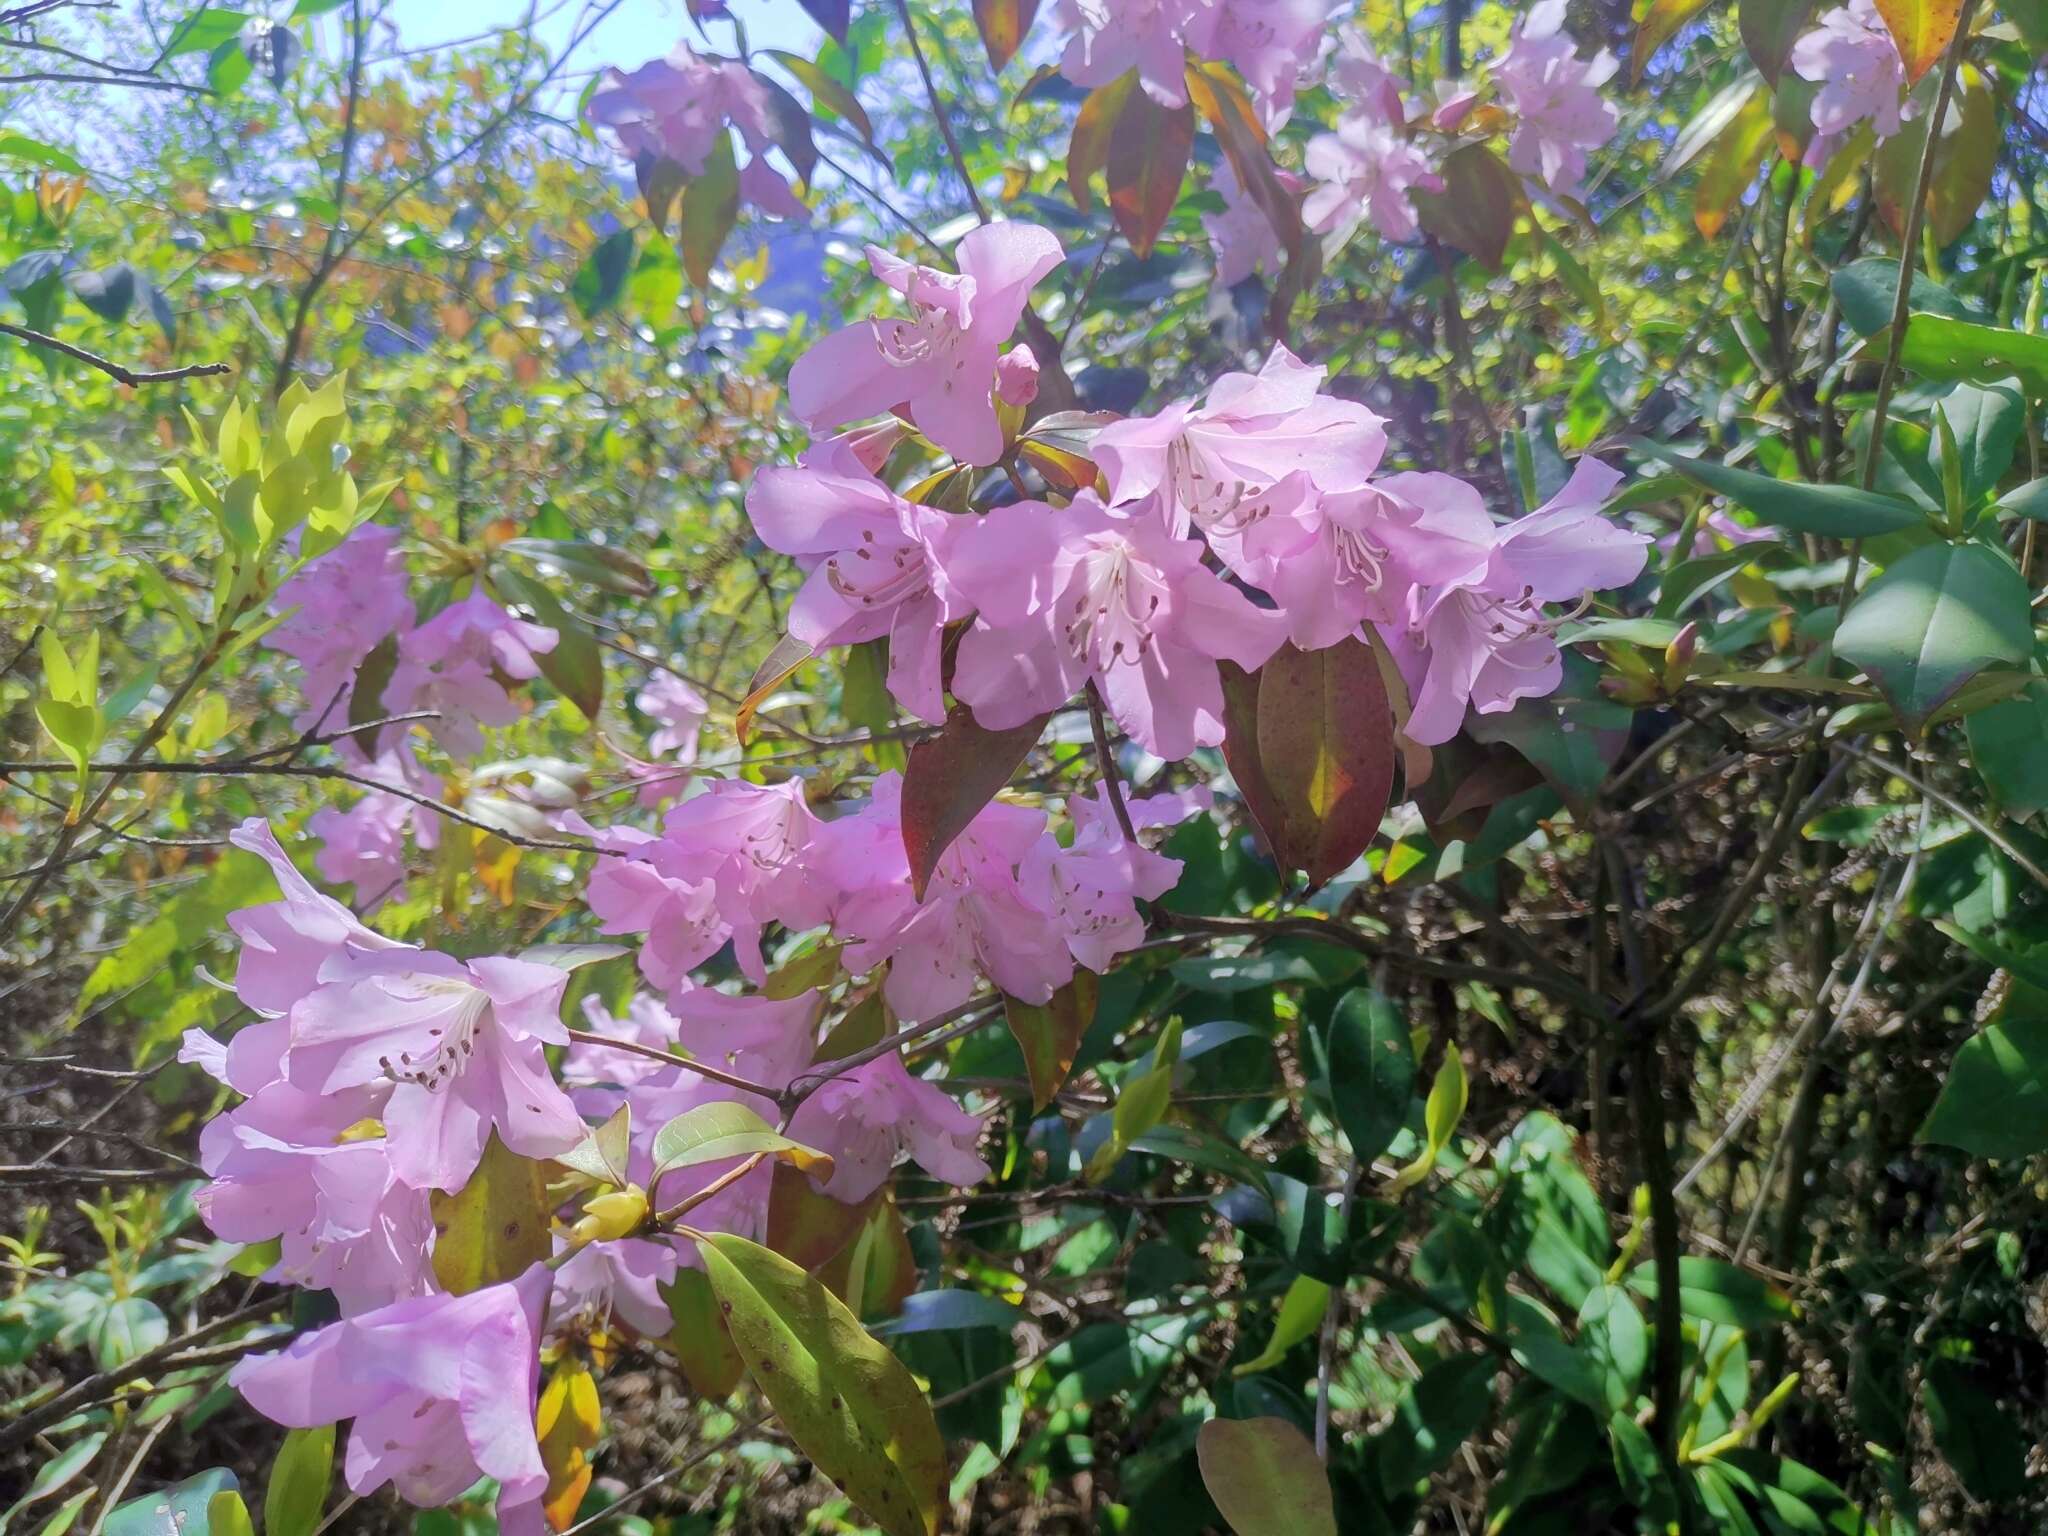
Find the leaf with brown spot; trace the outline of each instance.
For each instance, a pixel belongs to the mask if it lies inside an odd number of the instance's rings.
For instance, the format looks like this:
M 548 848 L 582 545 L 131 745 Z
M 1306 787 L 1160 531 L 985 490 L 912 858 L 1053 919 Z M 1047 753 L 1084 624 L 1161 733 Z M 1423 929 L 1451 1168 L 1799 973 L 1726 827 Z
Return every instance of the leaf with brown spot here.
M 1960 18 L 1961 0 L 1875 0 L 1875 6 L 1898 48 L 1905 65 L 1909 84 L 1916 84 L 1942 56 L 1955 34 Z
M 462 1294 L 514 1279 L 551 1255 L 550 1208 L 542 1163 L 512 1153 L 492 1131 L 478 1165 L 461 1190 L 451 1195 L 436 1190 L 430 1194 L 430 1209 L 437 1236 L 431 1262 L 436 1279 L 447 1293 Z
M 948 1456 L 931 1409 L 915 1379 L 891 1351 L 866 1332 L 851 1311 L 816 1278 L 769 1249 L 731 1234 L 708 1234 L 698 1241 L 708 1277 L 752 1377 L 799 1449 L 889 1536 L 936 1536 L 944 1504 Z
M 783 1162 L 774 1165 L 765 1237 L 768 1245 L 805 1269 L 817 1270 L 838 1254 L 853 1238 L 880 1197 L 879 1190 L 858 1203 L 845 1203 L 817 1191 L 809 1176 Z
M 1005 1020 L 1023 1055 L 1033 1094 L 1034 1112 L 1043 1112 L 1067 1079 L 1081 1043 L 1094 1018 L 1099 995 L 1099 979 L 1092 971 L 1077 969 L 1071 981 L 1057 990 L 1046 1004 L 1035 1005 L 1004 995 Z
M 1106 168 L 1110 204 L 1117 226 L 1139 259 L 1149 256 L 1179 197 L 1192 149 L 1195 115 L 1191 106 L 1163 107 L 1142 89 L 1129 93 L 1112 131 Z
M 977 723 L 967 705 L 955 704 L 939 732 L 911 746 L 901 790 L 902 835 L 910 869 L 913 892 L 920 901 L 941 855 L 1006 783 L 1038 740 L 1050 715 L 1043 715 L 1006 730 L 992 731 Z
M 732 1341 L 708 1279 L 701 1270 L 679 1267 L 673 1281 L 659 1284 L 658 1290 L 671 1311 L 672 1326 L 668 1339 L 690 1385 L 700 1396 L 716 1401 L 728 1397 L 737 1385 L 746 1365 Z
M 1322 885 L 1353 862 L 1375 836 L 1391 795 L 1396 754 L 1394 718 L 1379 664 L 1370 646 L 1353 637 L 1327 649 L 1307 653 L 1284 645 L 1255 677 L 1255 694 L 1242 682 L 1226 681 L 1226 759 L 1278 864 L 1305 872 L 1312 886 Z

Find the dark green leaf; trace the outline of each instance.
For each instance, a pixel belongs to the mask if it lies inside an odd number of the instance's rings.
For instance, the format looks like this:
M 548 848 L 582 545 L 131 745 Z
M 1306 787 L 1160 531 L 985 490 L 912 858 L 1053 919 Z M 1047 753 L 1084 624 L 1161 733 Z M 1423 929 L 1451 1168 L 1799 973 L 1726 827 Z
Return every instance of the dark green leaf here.
M 1969 680 L 1992 664 L 2023 665 L 2032 653 L 2033 638 L 2026 586 L 2007 554 L 1979 543 L 1956 544 L 1943 541 L 1922 546 L 1886 569 L 1861 595 L 1834 636 L 1838 653 L 1868 673 L 1909 729 L 1916 731 Z
M 1343 994 L 1332 1013 L 1326 1046 L 1332 1103 L 1356 1163 L 1367 1165 L 1385 1151 L 1407 1121 L 1414 1089 L 1415 1067 L 1407 1025 L 1390 999 L 1375 990 L 1359 987 Z
M 607 310 L 616 302 L 633 267 L 636 237 L 632 230 L 621 228 L 600 241 L 577 271 L 571 282 L 569 295 L 584 319 L 591 319 Z
M 1834 538 L 1864 538 L 1924 525 L 1923 513 L 1908 501 L 1843 485 L 1820 485 L 1789 481 L 1686 456 L 1666 446 L 1639 440 L 1632 445 L 1751 511 L 1765 525 Z

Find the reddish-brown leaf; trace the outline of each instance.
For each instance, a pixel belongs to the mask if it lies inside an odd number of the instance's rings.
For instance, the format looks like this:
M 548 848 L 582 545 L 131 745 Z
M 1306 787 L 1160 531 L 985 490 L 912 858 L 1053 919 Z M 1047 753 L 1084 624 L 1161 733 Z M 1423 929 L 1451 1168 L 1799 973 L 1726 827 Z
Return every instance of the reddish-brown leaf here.
M 1468 144 L 1447 154 L 1440 169 L 1443 192 L 1414 191 L 1411 195 L 1424 229 L 1475 258 L 1497 273 L 1517 218 L 1527 203 L 1519 180 L 1496 153 L 1482 144 Z
M 1738 13 L 1740 35 L 1747 51 L 1759 70 L 1773 86 L 1778 85 L 1793 43 L 1807 28 L 1808 19 L 1814 8 L 1815 0 L 1739 0 Z
M 1259 673 L 1256 733 L 1258 757 L 1277 810 L 1277 822 L 1266 829 L 1277 858 L 1284 866 L 1304 870 L 1312 886 L 1321 886 L 1351 864 L 1373 840 L 1391 797 L 1396 755 L 1393 713 L 1372 648 L 1355 638 L 1312 653 L 1284 645 Z
M 1016 53 L 1037 12 L 1039 0 L 973 0 L 973 14 L 993 70 L 999 73 Z
M 1270 854 L 1280 863 L 1270 829 L 1277 827 L 1282 817 L 1278 797 L 1267 778 L 1258 745 L 1259 674 L 1247 672 L 1226 659 L 1218 662 L 1222 685 L 1226 736 L 1221 750 L 1253 823 Z
M 1106 85 L 1094 88 L 1083 102 L 1071 133 L 1067 163 L 1067 178 L 1070 195 L 1077 209 L 1085 215 L 1092 210 L 1091 177 L 1107 167 L 1113 134 L 1124 105 L 1137 87 L 1137 74 L 1133 70 Z
M 1248 95 L 1228 65 L 1212 61 L 1189 65 L 1185 76 L 1191 101 L 1208 122 L 1240 186 L 1250 194 L 1290 255 L 1290 267 L 1300 255 L 1304 241 L 1299 198 L 1282 183 L 1267 144 L 1267 137 Z
M 1966 232 L 1989 191 L 2001 141 L 1996 94 L 1988 79 L 1972 65 L 1959 69 L 1951 104 L 1936 147 L 1928 193 L 1925 223 L 1937 245 L 1947 246 Z M 1879 209 L 1895 233 L 1903 234 L 1925 147 L 1938 81 L 1929 77 L 1914 93 L 1919 113 L 1876 149 L 1873 169 Z
M 1024 1057 L 1034 1099 L 1034 1112 L 1044 1111 L 1069 1075 L 1081 1041 L 1094 1020 L 1099 994 L 1099 980 L 1093 972 L 1082 969 L 1044 1005 L 1029 1004 L 1006 995 L 1004 999 L 1006 1022 Z
M 1107 175 L 1110 203 L 1116 223 L 1138 258 L 1149 256 L 1180 194 L 1193 144 L 1194 116 L 1192 107 L 1164 108 L 1142 89 L 1129 93 L 1115 123 L 1109 147 Z
M 991 731 L 979 724 L 966 706 L 955 704 L 941 730 L 911 746 L 903 779 L 901 805 L 903 839 L 915 895 L 921 900 L 934 867 L 942 854 L 1007 781 L 1038 739 L 1049 716 L 1040 716 L 1008 730 Z
M 765 1239 L 766 1245 L 804 1269 L 815 1270 L 835 1257 L 852 1239 L 881 1197 L 879 1189 L 862 1201 L 851 1205 L 816 1191 L 808 1174 L 778 1160 L 774 1166 Z
M 734 734 L 743 746 L 748 741 L 754 716 L 764 701 L 814 653 L 810 645 L 786 635 L 758 667 L 748 686 L 747 693 L 735 715 Z

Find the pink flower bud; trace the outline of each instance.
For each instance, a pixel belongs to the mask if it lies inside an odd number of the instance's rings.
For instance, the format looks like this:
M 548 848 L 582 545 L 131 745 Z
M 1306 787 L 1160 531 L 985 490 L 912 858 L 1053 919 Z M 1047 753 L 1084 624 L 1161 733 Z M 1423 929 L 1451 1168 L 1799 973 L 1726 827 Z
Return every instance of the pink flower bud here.
M 997 396 L 1004 403 L 1019 407 L 1028 406 L 1038 395 L 1039 366 L 1033 353 L 1027 345 L 1017 344 L 997 360 Z

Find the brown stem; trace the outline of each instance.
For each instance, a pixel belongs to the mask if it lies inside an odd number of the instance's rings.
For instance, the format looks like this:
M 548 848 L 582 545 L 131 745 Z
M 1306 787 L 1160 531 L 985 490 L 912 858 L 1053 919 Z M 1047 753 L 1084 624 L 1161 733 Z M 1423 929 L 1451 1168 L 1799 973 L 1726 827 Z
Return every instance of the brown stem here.
M 59 353 L 91 366 L 131 388 L 177 381 L 189 378 L 229 375 L 233 372 L 232 365 L 222 362 L 194 364 L 162 371 L 137 371 L 46 333 L 10 323 L 0 322 L 0 333 L 12 336 L 34 346 Z

